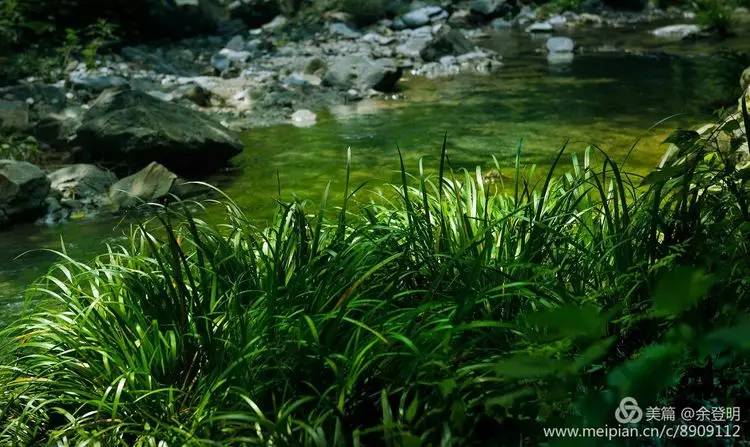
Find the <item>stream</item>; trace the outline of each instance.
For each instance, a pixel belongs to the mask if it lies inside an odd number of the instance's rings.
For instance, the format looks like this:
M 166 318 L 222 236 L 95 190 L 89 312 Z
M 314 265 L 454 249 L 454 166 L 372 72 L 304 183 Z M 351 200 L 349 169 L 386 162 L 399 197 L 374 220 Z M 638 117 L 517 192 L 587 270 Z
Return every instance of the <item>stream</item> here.
M 206 179 L 222 189 L 253 217 L 262 222 L 271 216 L 279 187 L 283 198 L 320 199 L 328 181 L 332 181 L 332 197 L 338 197 L 343 186 L 347 148 L 352 148 L 352 184 L 367 182 L 369 190 L 398 179 L 397 144 L 403 152 L 408 168 L 416 173 L 418 159 L 424 157 L 425 167 L 437 167 L 443 135 L 446 131 L 452 168 L 494 167 L 493 154 L 503 170 L 512 168 L 517 145 L 522 142 L 522 163 L 545 167 L 567 140 L 567 153 L 582 153 L 588 144 L 595 144 L 620 161 L 636 140 L 640 141 L 628 160 L 628 169 L 641 173 L 657 164 L 665 147 L 660 143 L 674 128 L 697 125 L 714 119 L 713 111 L 721 107 L 734 107 L 739 92 L 738 75 L 750 63 L 748 43 L 742 40 L 663 43 L 634 38 L 630 32 L 605 31 L 573 37 L 582 49 L 569 64 L 550 64 L 539 50 L 545 42 L 516 31 L 491 33 L 482 43 L 504 55 L 504 68 L 492 75 L 464 75 L 437 80 L 405 76 L 401 81 L 403 98 L 366 100 L 319 111 L 316 125 L 306 128 L 283 125 L 254 129 L 244 135 L 246 150 L 232 160 L 230 169 Z M 49 250 L 59 250 L 63 242 L 68 255 L 84 261 L 104 251 L 105 244 L 123 238 L 129 226 L 121 217 L 99 217 L 89 220 L 75 221 L 52 227 L 33 224 L 17 225 L 0 234 L 0 326 L 23 307 L 23 290 L 48 269 L 58 256 Z M 565 155 L 562 162 L 569 165 L 570 157 Z M 672 117 L 652 129 L 655 124 L 668 117 Z

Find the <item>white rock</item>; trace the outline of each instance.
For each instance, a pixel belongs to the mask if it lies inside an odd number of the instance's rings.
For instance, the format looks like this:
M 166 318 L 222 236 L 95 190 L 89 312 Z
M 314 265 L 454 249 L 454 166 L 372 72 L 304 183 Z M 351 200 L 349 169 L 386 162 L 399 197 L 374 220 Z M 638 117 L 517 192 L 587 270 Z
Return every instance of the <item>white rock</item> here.
M 556 15 L 551 17 L 545 22 L 547 23 L 551 26 L 556 29 L 564 28 L 567 22 L 567 20 L 564 16 L 560 15 Z
M 698 25 L 690 24 L 677 24 L 658 28 L 651 31 L 651 34 L 657 37 L 667 39 L 680 40 L 692 35 L 700 32 L 700 28 Z
M 379 45 L 387 45 L 393 42 L 396 38 L 389 36 L 384 36 L 381 34 L 373 32 L 370 32 L 362 37 L 362 41 L 371 43 L 375 43 Z
M 286 25 L 288 21 L 286 17 L 282 15 L 278 15 L 270 22 L 262 26 L 262 31 L 270 32 L 278 29 Z
M 535 22 L 526 28 L 525 31 L 531 33 L 540 33 L 551 32 L 553 31 L 553 27 L 550 23 L 546 22 Z
M 230 61 L 235 62 L 245 62 L 250 58 L 251 54 L 247 51 L 237 51 L 227 48 L 223 48 L 225 49 L 220 50 L 219 54 L 226 56 Z
M 291 117 L 291 121 L 294 126 L 299 127 L 308 127 L 313 126 L 316 122 L 316 114 L 308 109 L 301 109 L 294 112 Z
M 551 37 L 547 40 L 546 45 L 547 51 L 550 53 L 569 53 L 573 52 L 575 44 L 573 40 L 567 37 Z

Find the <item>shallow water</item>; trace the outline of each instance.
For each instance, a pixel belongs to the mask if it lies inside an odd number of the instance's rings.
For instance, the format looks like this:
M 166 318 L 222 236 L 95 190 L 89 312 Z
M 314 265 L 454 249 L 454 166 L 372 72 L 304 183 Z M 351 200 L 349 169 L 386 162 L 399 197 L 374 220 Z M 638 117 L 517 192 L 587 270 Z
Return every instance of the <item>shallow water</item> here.
M 511 167 L 518 142 L 523 141 L 523 163 L 545 166 L 567 140 L 569 153 L 581 153 L 588 144 L 595 144 L 620 160 L 637 139 L 641 139 L 627 162 L 631 170 L 642 172 L 657 163 L 664 149 L 659 143 L 674 127 L 692 126 L 712 119 L 712 111 L 723 105 L 731 106 L 739 93 L 737 78 L 749 61 L 744 41 L 665 44 L 633 39 L 632 34 L 619 30 L 591 36 L 574 36 L 583 49 L 568 65 L 550 65 L 539 49 L 545 42 L 517 33 L 496 33 L 483 42 L 503 54 L 505 66 L 497 73 L 486 76 L 462 76 L 435 81 L 411 77 L 403 79 L 403 99 L 366 101 L 319 112 L 317 125 L 306 129 L 286 125 L 257 129 L 245 134 L 246 150 L 232 161 L 233 168 L 207 180 L 221 187 L 252 216 L 262 220 L 270 217 L 279 186 L 283 198 L 299 197 L 318 201 L 328 181 L 333 181 L 334 195 L 342 186 L 347 147 L 352 149 L 352 183 L 368 182 L 369 189 L 397 180 L 397 144 L 403 152 L 409 169 L 415 170 L 420 156 L 429 170 L 437 166 L 443 134 L 447 132 L 450 161 L 454 168 L 493 167 L 492 154 L 504 170 Z M 128 229 L 113 218 L 69 223 L 54 227 L 21 224 L 0 234 L 0 323 L 20 310 L 22 289 L 47 270 L 57 255 L 38 249 L 59 249 L 63 239 L 68 255 L 85 260 L 102 251 L 106 242 L 121 237 Z M 670 115 L 674 117 L 650 131 L 651 126 Z

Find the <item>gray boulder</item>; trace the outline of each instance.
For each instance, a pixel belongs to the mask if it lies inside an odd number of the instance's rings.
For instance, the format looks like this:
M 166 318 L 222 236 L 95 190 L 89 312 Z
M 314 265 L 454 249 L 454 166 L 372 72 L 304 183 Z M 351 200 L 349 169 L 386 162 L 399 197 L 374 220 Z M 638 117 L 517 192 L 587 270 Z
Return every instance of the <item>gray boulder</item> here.
M 141 170 L 114 183 L 109 190 L 109 197 L 115 210 L 131 208 L 143 204 L 161 199 L 169 195 L 178 177 L 162 165 L 156 162 L 152 162 Z
M 170 197 L 185 198 L 200 192 L 203 188 L 185 181 L 159 163 L 153 162 L 146 167 L 132 175 L 115 182 L 109 189 L 109 199 L 115 211 L 135 207 L 142 204 L 166 199 Z
M 34 134 L 37 140 L 45 143 L 55 148 L 59 148 L 67 146 L 81 124 L 81 119 L 83 112 L 81 108 L 76 108 L 70 107 L 59 113 L 51 113 L 38 121 L 34 127 Z
M 363 90 L 373 89 L 384 92 L 392 91 L 401 75 L 401 70 L 393 60 L 385 58 L 379 59 L 373 59 L 363 54 L 354 54 L 335 58 L 328 68 L 323 81 L 328 85 L 344 90 L 352 88 Z
M 426 61 L 438 61 L 442 56 L 457 55 L 468 53 L 475 49 L 475 45 L 470 41 L 458 30 L 452 29 L 448 26 L 443 26 L 436 34 L 432 40 L 421 50 L 420 55 Z
M 432 34 L 427 30 L 423 32 L 416 30 L 408 36 L 404 42 L 398 45 L 395 49 L 398 54 L 411 59 L 419 57 L 421 52 L 433 38 Z
M 36 166 L 27 162 L 8 160 L 0 160 L 0 223 L 17 218 L 32 217 L 42 212 L 45 204 L 45 200 L 50 188 L 50 183 L 43 171 Z
M 84 200 L 98 195 L 107 193 L 108 189 L 117 179 L 114 174 L 90 164 L 74 164 L 57 170 L 49 174 L 50 185 L 52 190 L 58 193 L 60 197 L 68 199 L 75 199 Z
M 204 173 L 223 165 L 227 160 L 241 151 L 243 146 L 237 135 L 219 123 L 201 113 L 173 103 L 165 102 L 139 91 L 107 91 L 96 99 L 90 109 L 86 112 L 73 144 L 80 147 L 83 157 L 129 166 L 142 166 L 152 161 L 157 161 L 178 171 L 196 173 Z
M 410 28 L 417 28 L 429 24 L 434 21 L 443 19 L 447 17 L 447 12 L 438 6 L 426 6 L 411 11 L 396 18 L 394 22 L 394 27 L 397 29 Z

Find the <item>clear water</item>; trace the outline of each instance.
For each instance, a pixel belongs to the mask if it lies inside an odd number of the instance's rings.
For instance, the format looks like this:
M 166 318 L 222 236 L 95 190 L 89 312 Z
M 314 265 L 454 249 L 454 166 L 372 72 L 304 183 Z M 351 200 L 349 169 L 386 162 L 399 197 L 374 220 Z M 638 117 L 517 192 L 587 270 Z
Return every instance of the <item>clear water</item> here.
M 448 132 L 448 149 L 453 167 L 493 166 L 492 155 L 496 156 L 502 168 L 511 168 L 518 141 L 523 140 L 523 163 L 544 166 L 566 140 L 570 152 L 581 153 L 588 144 L 595 144 L 620 159 L 637 139 L 641 139 L 629 160 L 630 170 L 643 171 L 657 163 L 664 149 L 659 143 L 672 129 L 712 120 L 712 111 L 739 96 L 738 75 L 749 62 L 744 41 L 659 44 L 634 38 L 630 32 L 610 32 L 587 36 L 574 36 L 582 49 L 570 65 L 552 66 L 538 50 L 544 43 L 519 33 L 495 34 L 483 43 L 505 55 L 505 67 L 490 76 L 461 76 L 437 81 L 408 77 L 402 81 L 404 99 L 367 101 L 320 111 L 317 124 L 307 129 L 284 125 L 252 130 L 245 135 L 246 150 L 232 161 L 232 168 L 207 180 L 221 187 L 253 216 L 263 221 L 271 215 L 280 185 L 282 198 L 299 197 L 318 201 L 328 181 L 332 181 L 334 195 L 342 186 L 347 147 L 352 149 L 352 176 L 354 184 L 367 181 L 370 189 L 397 180 L 397 144 L 404 153 L 408 168 L 416 169 L 418 159 L 424 157 L 425 167 L 436 167 L 444 132 Z M 42 249 L 59 249 L 63 240 L 68 254 L 83 261 L 101 252 L 106 242 L 122 237 L 128 228 L 117 219 L 99 219 L 95 221 L 73 222 L 54 227 L 18 225 L 0 234 L 0 323 L 15 314 L 22 304 L 22 290 L 48 269 L 57 256 Z M 652 125 L 672 115 L 678 115 L 650 131 Z M 610 51 L 592 51 L 603 46 Z

